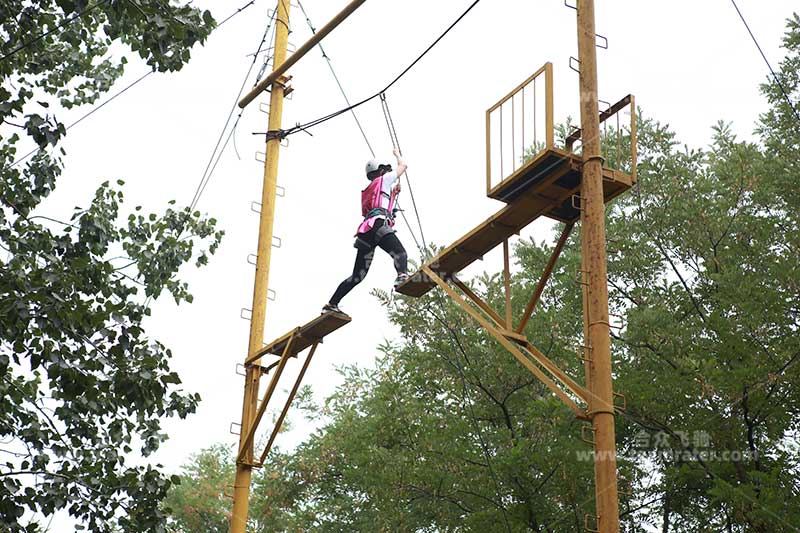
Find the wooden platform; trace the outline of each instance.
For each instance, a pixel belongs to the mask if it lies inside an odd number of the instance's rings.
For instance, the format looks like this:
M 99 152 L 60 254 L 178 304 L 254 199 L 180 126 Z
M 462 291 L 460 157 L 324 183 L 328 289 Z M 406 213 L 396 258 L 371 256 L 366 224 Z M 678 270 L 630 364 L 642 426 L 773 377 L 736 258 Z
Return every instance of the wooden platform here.
M 580 218 L 579 197 L 581 174 L 581 160 L 579 156 L 557 149 L 549 149 L 543 151 L 489 193 L 492 197 L 508 202 L 506 206 L 473 229 L 426 263 L 429 268 L 446 280 L 486 254 L 505 240 L 520 231 L 536 219 L 545 216 L 564 222 L 571 222 Z M 631 187 L 633 183 L 631 177 L 624 173 L 604 168 L 603 173 L 604 197 L 607 202 Z M 419 297 L 436 285 L 421 271 L 413 275 L 396 290 L 402 294 Z
M 281 356 L 290 338 L 295 335 L 288 356 L 293 357 L 315 343 L 320 342 L 328 335 L 350 322 L 352 318 L 342 313 L 327 312 L 312 320 L 306 324 L 289 332 L 267 345 L 250 359 L 261 357 L 271 354 Z

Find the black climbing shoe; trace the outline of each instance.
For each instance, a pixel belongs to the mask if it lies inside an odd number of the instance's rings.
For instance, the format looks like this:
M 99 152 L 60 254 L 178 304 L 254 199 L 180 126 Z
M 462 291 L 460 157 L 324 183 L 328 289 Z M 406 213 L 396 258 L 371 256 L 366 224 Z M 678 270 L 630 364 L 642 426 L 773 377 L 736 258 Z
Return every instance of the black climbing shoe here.
M 400 285 L 401 285 L 409 279 L 409 275 L 405 273 L 403 273 L 398 275 L 394 282 L 394 289 L 397 290 Z
M 322 313 L 334 312 L 343 314 L 343 312 L 339 309 L 337 305 L 334 305 L 329 303 L 325 305 L 324 305 L 322 309 Z

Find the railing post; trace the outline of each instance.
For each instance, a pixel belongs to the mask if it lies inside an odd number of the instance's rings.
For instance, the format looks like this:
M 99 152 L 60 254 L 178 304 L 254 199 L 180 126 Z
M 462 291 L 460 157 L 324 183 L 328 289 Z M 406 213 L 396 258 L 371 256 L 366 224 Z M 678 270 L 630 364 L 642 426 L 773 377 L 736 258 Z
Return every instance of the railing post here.
M 546 107 L 545 111 L 546 131 L 546 148 L 551 150 L 554 146 L 554 121 L 553 86 L 553 70 L 552 63 L 548 62 L 545 67 L 545 87 L 546 85 L 545 103 Z
M 631 94 L 630 99 L 631 125 L 630 136 L 632 161 L 631 166 L 631 173 L 632 183 L 636 183 L 637 179 L 637 150 L 636 111 L 635 97 Z
M 490 122 L 491 118 L 491 110 L 487 110 L 486 113 L 486 191 L 488 195 L 491 190 L 492 186 L 491 179 L 491 126 Z

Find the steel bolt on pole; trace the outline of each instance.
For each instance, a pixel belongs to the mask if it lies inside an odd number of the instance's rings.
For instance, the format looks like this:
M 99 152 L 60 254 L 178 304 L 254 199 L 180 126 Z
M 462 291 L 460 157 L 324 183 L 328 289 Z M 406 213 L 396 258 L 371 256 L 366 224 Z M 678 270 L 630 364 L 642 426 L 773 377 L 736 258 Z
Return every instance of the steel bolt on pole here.
M 599 121 L 597 68 L 595 41 L 595 17 L 593 0 L 577 0 L 577 20 L 580 69 L 580 102 L 583 154 L 581 201 L 582 249 L 584 253 L 582 275 L 588 283 L 584 292 L 587 299 L 584 318 L 588 337 L 585 352 L 588 359 L 590 398 L 589 412 L 594 434 L 595 457 L 594 461 L 597 522 L 600 533 L 619 533 L 619 521 L 612 374 L 611 369 L 605 226 L 605 210 L 603 186 L 601 145 Z
M 248 356 L 259 351 L 263 343 L 273 231 L 280 139 L 267 137 L 266 148 L 255 278 L 248 350 Z M 257 408 L 261 371 L 258 360 L 255 365 L 247 365 L 240 440 L 240 455 L 243 445 L 247 447 L 243 456 L 237 461 L 230 533 L 245 533 L 246 529 L 249 501 L 251 476 L 254 460 L 253 439 L 246 443 L 246 436 L 255 419 Z M 277 4 L 277 14 L 273 65 L 279 66 L 286 60 L 289 29 L 289 1 L 279 0 Z M 278 80 L 271 85 L 268 131 L 280 130 L 285 86 Z

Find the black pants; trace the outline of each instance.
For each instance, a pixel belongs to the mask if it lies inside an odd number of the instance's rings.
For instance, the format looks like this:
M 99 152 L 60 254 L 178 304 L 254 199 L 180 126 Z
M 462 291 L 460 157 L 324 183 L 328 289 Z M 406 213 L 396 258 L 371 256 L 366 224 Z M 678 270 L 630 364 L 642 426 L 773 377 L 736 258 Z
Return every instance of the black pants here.
M 352 275 L 340 283 L 330 301 L 331 305 L 338 305 L 342 298 L 364 279 L 371 265 L 374 254 L 375 248 L 379 247 L 386 252 L 393 258 L 395 270 L 399 274 L 407 272 L 407 253 L 395 233 L 390 233 L 375 242 L 375 233 L 386 222 L 382 219 L 378 219 L 370 231 L 359 236 L 359 243 L 356 247 L 358 251 L 356 257 Z

